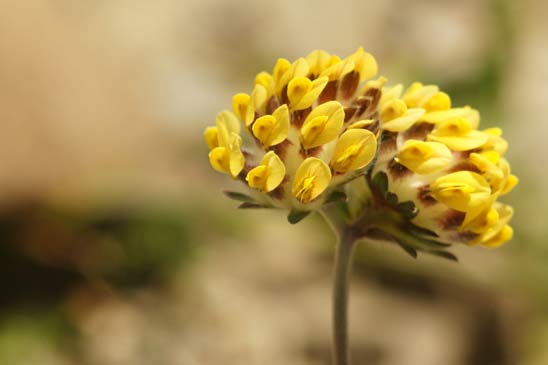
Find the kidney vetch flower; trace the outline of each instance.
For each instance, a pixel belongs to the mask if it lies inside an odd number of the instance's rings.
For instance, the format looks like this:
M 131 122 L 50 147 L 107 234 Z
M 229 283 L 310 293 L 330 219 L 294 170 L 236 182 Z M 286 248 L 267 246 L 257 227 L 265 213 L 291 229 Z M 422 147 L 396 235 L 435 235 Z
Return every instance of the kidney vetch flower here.
M 271 71 L 257 74 L 249 93 L 238 93 L 232 97 L 232 111 L 222 111 L 217 115 L 215 125 L 205 129 L 204 136 L 209 148 L 209 162 L 214 169 L 247 185 L 247 192 L 226 192 L 229 197 L 242 202 L 239 208 L 286 208 L 290 223 L 296 223 L 314 211 L 320 212 L 337 234 L 338 240 L 335 268 L 333 314 L 334 360 L 337 365 L 348 365 L 346 314 L 349 264 L 357 240 L 393 241 L 415 258 L 419 251 L 457 260 L 446 248 L 455 244 L 480 245 L 494 248 L 511 239 L 514 232 L 509 225 L 513 208 L 500 202 L 499 198 L 511 191 L 518 181 L 505 157 L 508 145 L 499 128 L 479 129 L 480 113 L 470 106 L 454 107 L 449 95 L 434 86 L 416 82 L 405 89 L 400 83 L 389 87 L 385 77 L 372 78 L 378 73 L 374 57 L 360 48 L 344 60 L 319 49 L 292 62 L 279 58 Z

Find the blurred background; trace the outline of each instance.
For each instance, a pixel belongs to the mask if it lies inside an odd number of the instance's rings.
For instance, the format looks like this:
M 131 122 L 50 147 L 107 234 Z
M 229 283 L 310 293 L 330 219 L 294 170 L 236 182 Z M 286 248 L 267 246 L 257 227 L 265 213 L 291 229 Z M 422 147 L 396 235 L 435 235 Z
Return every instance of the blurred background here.
M 309 217 L 297 226 L 290 226 L 281 212 L 235 211 L 236 204 L 222 196 L 221 189 L 240 187 L 209 168 L 202 131 L 221 109 L 230 108 L 232 93 L 249 90 L 255 73 L 270 69 L 278 57 L 294 59 L 318 47 L 345 57 L 361 45 L 377 57 L 381 73 L 394 83 L 418 81 L 438 84 L 453 97 L 454 105 L 469 104 L 481 110 L 483 127 L 501 125 L 510 144 L 508 158 L 521 183 L 504 201 L 515 206 L 515 240 L 498 250 L 457 247 L 458 264 L 423 256 L 415 261 L 390 245 L 362 245 L 358 253 L 351 293 L 351 350 L 356 364 L 479 364 L 548 365 L 548 196 L 546 192 L 548 144 L 548 24 L 548 3 L 542 0 L 386 1 L 332 1 L 110 0 L 1 0 L 0 19 L 0 364 L 93 365 L 330 364 L 330 288 L 333 236 L 317 217 Z

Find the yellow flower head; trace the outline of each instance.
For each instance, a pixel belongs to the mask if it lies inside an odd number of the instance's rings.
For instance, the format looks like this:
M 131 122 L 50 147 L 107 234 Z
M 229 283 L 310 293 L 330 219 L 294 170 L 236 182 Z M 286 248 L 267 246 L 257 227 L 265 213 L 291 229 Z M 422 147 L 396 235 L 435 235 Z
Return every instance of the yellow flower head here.
M 386 86 L 387 79 L 381 76 L 373 80 L 378 68 L 374 57 L 360 48 L 345 59 L 319 49 L 293 61 L 282 58 L 278 59 L 271 72 L 264 71 L 257 74 L 247 93 L 238 93 L 232 97 L 232 111 L 222 111 L 217 116 L 215 125 L 205 128 L 204 138 L 209 150 L 209 160 L 213 168 L 243 182 L 249 190 L 248 194 L 232 193 L 228 196 L 244 201 L 241 207 L 272 207 L 289 209 L 291 221 L 336 200 L 346 207 L 348 223 L 364 236 L 374 231 L 377 236 L 390 237 L 409 251 L 426 250 L 439 253 L 436 245 L 463 243 L 495 247 L 512 238 L 513 230 L 508 224 L 513 214 L 512 208 L 498 201 L 500 197 L 512 190 L 518 181 L 505 157 L 508 145 L 499 128 L 479 129 L 480 116 L 478 111 L 468 106 L 454 107 L 449 95 L 435 86 L 415 82 L 406 89 L 400 84 Z
M 512 238 L 512 230 L 508 223 L 513 213 L 512 208 L 497 201 L 499 197 L 509 192 L 518 182 L 517 176 L 511 174 L 510 167 L 504 156 L 509 146 L 498 127 L 479 131 L 480 116 L 478 111 L 470 107 L 452 107 L 450 96 L 433 85 L 424 85 L 418 82 L 413 84 L 404 92 L 401 85 L 385 87 L 379 105 L 380 146 L 377 161 L 368 180 L 376 198 L 375 204 L 398 214 L 406 221 L 408 232 L 420 231 L 419 235 L 429 232 L 429 239 L 449 243 L 480 244 L 489 247 L 496 247 Z M 384 182 L 386 193 L 379 193 L 374 183 L 379 180 Z
M 219 113 L 215 126 L 205 128 L 204 137 L 210 151 L 209 158 L 212 167 L 245 183 L 250 190 L 250 196 L 245 205 L 286 208 L 293 211 L 311 211 L 319 208 L 328 201 L 331 194 L 342 191 L 344 185 L 364 172 L 377 153 L 377 135 L 367 128 L 375 128 L 373 117 L 377 112 L 376 107 L 382 92 L 382 85 L 367 83 L 377 73 L 377 63 L 371 55 L 360 48 L 344 60 L 323 50 L 316 50 L 304 57 L 291 61 L 282 58 L 278 59 L 271 72 L 264 71 L 257 74 L 249 93 L 236 93 L 232 99 L 232 112 L 226 111 Z

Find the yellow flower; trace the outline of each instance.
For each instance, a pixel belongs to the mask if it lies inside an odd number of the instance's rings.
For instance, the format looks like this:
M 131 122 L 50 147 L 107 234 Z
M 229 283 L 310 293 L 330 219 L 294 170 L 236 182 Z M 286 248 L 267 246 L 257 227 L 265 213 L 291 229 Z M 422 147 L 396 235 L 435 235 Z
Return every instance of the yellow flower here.
M 259 189 L 265 192 L 270 192 L 279 186 L 284 179 L 286 170 L 284 165 L 280 158 L 272 151 L 268 151 L 265 155 L 258 166 L 249 171 L 246 177 L 246 180 L 250 187 Z
M 407 140 L 395 158 L 395 161 L 401 164 L 417 174 L 428 174 L 440 171 L 441 170 L 447 168 L 452 161 L 452 154 L 448 147 L 438 142 L 427 142 L 416 140 Z
M 305 149 L 309 149 L 315 147 L 328 143 L 337 137 L 342 129 L 345 115 L 342 105 L 336 101 L 330 101 L 315 108 L 306 118 L 301 129 L 302 144 Z
M 248 126 L 253 122 L 255 115 L 264 105 L 266 101 L 267 95 L 267 90 L 263 85 L 259 84 L 255 84 L 253 91 L 250 95 L 243 93 L 236 94 L 233 98 L 233 110 L 236 115 Z
M 293 110 L 299 110 L 308 108 L 314 103 L 328 82 L 328 77 L 321 77 L 312 81 L 306 77 L 296 77 L 289 82 L 287 92 L 290 103 Z
M 331 55 L 327 52 L 323 50 L 314 50 L 305 58 L 309 66 L 309 71 L 311 75 L 316 77 L 322 73 L 325 69 L 331 66 L 340 62 L 340 58 L 334 55 Z
M 241 137 L 233 133 L 232 133 L 228 139 L 226 144 L 212 149 L 209 154 L 209 159 L 212 167 L 217 171 L 230 174 L 233 178 L 237 177 L 244 167 L 245 159 L 240 149 L 241 143 Z
M 242 142 L 240 135 L 239 137 L 240 126 L 235 116 L 226 110 L 217 114 L 216 127 L 209 127 L 205 129 L 204 136 L 206 141 L 210 149 L 209 158 L 212 167 L 217 171 L 229 174 L 233 177 L 237 177 L 244 167 L 245 159 L 240 149 Z
M 265 115 L 259 118 L 253 123 L 252 130 L 255 137 L 261 142 L 263 146 L 268 147 L 279 144 L 287 138 L 289 129 L 289 112 L 286 104 L 284 104 L 275 110 L 272 115 Z
M 444 144 L 455 151 L 468 151 L 480 147 L 488 141 L 488 137 L 485 133 L 473 129 L 472 124 L 468 119 L 460 118 L 456 118 L 440 122 L 428 137 L 429 140 L 439 142 Z
M 369 164 L 376 154 L 377 146 L 375 135 L 371 131 L 363 129 L 349 129 L 341 135 L 335 148 L 333 156 L 331 160 L 331 166 L 333 170 L 339 173 L 344 173 L 362 168 Z
M 374 82 L 367 81 L 377 73 L 377 63 L 373 57 L 360 48 L 344 60 L 323 50 L 314 50 L 305 57 L 290 61 L 282 58 L 278 59 L 271 72 L 260 72 L 255 76 L 251 93 L 236 93 L 232 99 L 233 113 L 224 111 L 218 114 L 215 126 L 205 128 L 204 138 L 210 150 L 209 159 L 214 169 L 244 181 L 248 187 L 254 190 L 253 198 L 249 198 L 253 206 L 271 206 L 302 211 L 317 210 L 328 200 L 325 192 L 339 189 L 373 161 L 377 150 L 376 131 L 370 131 L 378 124 L 373 118 L 381 93 L 382 84 L 387 80 L 381 77 Z M 363 80 L 365 87 L 358 91 Z
M 490 209 L 483 221 L 479 224 L 479 227 L 472 227 L 471 230 L 476 230 L 476 232 L 481 234 L 477 238 L 470 242 L 470 244 L 480 244 L 490 248 L 494 248 L 499 246 L 513 237 L 513 229 L 507 224 L 513 216 L 513 210 L 510 206 L 499 203 L 495 203 Z
M 292 189 L 293 194 L 300 202 L 305 203 L 311 202 L 313 200 L 323 193 L 330 183 L 332 175 L 330 170 L 326 163 L 319 159 L 314 157 L 310 157 L 303 161 L 303 162 L 296 171 Z
M 437 86 L 431 85 L 424 86 L 422 83 L 415 82 L 408 89 L 403 96 L 403 100 L 410 108 L 421 107 L 437 94 L 439 90 Z
M 491 192 L 490 186 L 480 174 L 468 171 L 460 171 L 451 173 L 438 178 L 430 185 L 432 196 L 437 200 L 443 203 L 450 208 L 463 212 L 472 212 L 477 215 L 480 212 L 476 211 L 489 199 Z
M 463 119 L 467 120 L 470 124 L 470 129 L 477 129 L 480 121 L 480 117 L 478 111 L 467 106 L 466 107 L 452 108 L 448 110 L 436 111 L 429 112 L 424 115 L 420 120 L 426 122 L 436 125 L 442 122 L 449 121 L 457 119 Z

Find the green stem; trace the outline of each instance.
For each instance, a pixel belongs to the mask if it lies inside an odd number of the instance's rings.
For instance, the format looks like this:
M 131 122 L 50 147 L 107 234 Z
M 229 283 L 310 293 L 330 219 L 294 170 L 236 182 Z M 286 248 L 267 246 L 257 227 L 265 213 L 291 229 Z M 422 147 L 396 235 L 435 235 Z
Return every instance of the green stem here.
M 334 365 L 349 365 L 348 332 L 348 303 L 349 281 L 352 259 L 355 243 L 355 238 L 350 228 L 344 218 L 344 212 L 335 204 L 331 204 L 323 207 L 321 214 L 333 230 L 337 237 L 334 272 L 332 307 L 333 352 L 333 359 Z
M 348 301 L 349 281 L 352 259 L 355 243 L 353 237 L 346 231 L 339 239 L 336 251 L 334 272 L 332 312 L 333 338 L 333 359 L 334 365 L 349 365 L 348 332 Z

